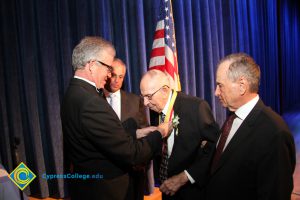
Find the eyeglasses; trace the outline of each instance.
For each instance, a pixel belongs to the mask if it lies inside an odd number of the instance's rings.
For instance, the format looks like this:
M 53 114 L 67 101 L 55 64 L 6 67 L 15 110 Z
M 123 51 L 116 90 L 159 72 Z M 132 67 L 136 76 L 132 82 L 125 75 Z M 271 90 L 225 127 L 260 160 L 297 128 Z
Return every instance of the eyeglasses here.
M 112 73 L 113 71 L 113 67 L 102 62 L 98 60 L 94 60 L 97 62 L 106 67 L 107 67 L 108 72 Z
M 143 98 L 147 98 L 148 100 L 152 100 L 153 96 L 159 91 L 163 88 L 165 87 L 169 88 L 169 86 L 165 85 L 164 85 L 161 87 L 153 93 L 151 94 L 144 95 L 140 95 L 142 99 Z

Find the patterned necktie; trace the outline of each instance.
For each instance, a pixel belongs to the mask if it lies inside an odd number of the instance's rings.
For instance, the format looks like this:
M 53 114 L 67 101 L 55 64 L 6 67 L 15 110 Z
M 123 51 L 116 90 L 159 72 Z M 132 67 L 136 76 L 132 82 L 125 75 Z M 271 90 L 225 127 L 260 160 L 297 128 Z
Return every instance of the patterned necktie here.
M 161 182 L 162 183 L 166 180 L 168 176 L 167 172 L 168 160 L 168 147 L 167 138 L 165 138 L 163 139 L 162 154 L 162 159 L 161 161 L 159 174 Z M 163 123 L 165 118 L 165 114 L 161 113 L 160 123 Z
M 218 162 L 219 161 L 225 145 L 227 139 L 229 134 L 234 120 L 237 116 L 234 114 L 233 114 L 228 117 L 223 125 L 222 129 L 221 130 L 221 136 L 217 147 L 214 156 L 211 168 L 211 171 L 214 171 L 216 166 L 217 166 Z

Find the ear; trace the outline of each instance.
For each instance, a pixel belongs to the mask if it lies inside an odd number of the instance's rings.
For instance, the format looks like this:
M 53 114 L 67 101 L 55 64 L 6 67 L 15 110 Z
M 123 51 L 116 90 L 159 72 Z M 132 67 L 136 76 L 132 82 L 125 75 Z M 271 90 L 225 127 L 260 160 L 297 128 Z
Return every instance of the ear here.
M 239 92 L 241 96 L 245 94 L 248 88 L 248 84 L 249 86 L 247 79 L 243 76 L 241 77 L 240 77 L 238 81 L 239 85 Z
M 92 74 L 92 69 L 95 67 L 93 63 L 89 62 L 87 64 L 86 62 L 85 68 L 89 70 L 88 71 Z
M 165 97 L 168 98 L 169 96 L 169 92 L 170 88 L 164 87 L 163 86 L 162 90 Z

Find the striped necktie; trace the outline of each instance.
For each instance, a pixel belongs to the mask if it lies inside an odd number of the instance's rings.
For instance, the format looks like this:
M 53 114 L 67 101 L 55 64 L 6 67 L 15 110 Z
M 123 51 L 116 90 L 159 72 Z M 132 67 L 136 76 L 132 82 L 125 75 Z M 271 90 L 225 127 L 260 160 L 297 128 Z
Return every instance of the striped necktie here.
M 168 147 L 167 138 L 164 138 L 163 141 L 162 154 L 162 158 L 160 166 L 160 170 L 159 172 L 161 183 L 163 183 L 168 177 L 167 169 L 168 165 Z M 163 123 L 165 118 L 165 114 L 161 113 L 160 122 L 161 123 Z

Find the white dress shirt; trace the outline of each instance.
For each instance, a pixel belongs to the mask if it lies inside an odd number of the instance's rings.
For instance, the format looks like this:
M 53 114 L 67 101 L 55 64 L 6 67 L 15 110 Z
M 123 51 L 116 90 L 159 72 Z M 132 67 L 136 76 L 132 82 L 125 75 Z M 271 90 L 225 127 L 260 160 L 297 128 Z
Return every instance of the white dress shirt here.
M 121 94 L 119 89 L 118 91 L 117 91 L 113 93 L 109 93 L 109 96 L 107 97 L 106 98 L 108 102 L 111 106 L 117 115 L 120 120 L 121 118 Z
M 259 95 L 258 95 L 251 100 L 236 110 L 235 113 L 237 116 L 234 120 L 232 126 L 225 144 L 224 147 L 223 151 L 227 146 L 230 141 L 233 137 L 238 129 L 241 125 L 245 119 L 249 114 L 252 110 L 259 100 Z
M 174 129 L 173 129 L 167 140 L 168 146 L 168 157 L 170 157 L 174 143 Z M 163 110 L 162 109 L 162 113 L 166 115 L 167 113 L 170 102 L 171 101 L 172 93 L 170 93 L 168 99 L 168 100 Z M 171 117 L 173 118 L 174 112 Z
M 78 76 L 74 76 L 74 78 L 82 80 L 92 85 L 96 88 L 97 88 L 95 83 L 88 80 L 84 78 Z
M 168 146 L 167 145 L 168 149 L 168 157 L 170 157 L 170 155 L 171 155 L 174 144 L 175 130 L 173 129 L 167 140 Z M 162 113 L 166 115 L 166 114 L 168 110 L 169 105 L 171 101 L 172 93 L 170 93 L 168 99 L 168 100 L 163 110 L 162 109 Z M 188 178 L 191 183 L 193 184 L 195 181 L 191 176 L 185 169 L 184 171 Z M 172 120 L 174 116 L 174 111 L 172 114 Z M 177 134 L 179 134 L 178 132 Z
M 74 76 L 74 78 L 82 80 L 90 84 L 95 87 L 96 90 L 99 94 L 99 89 L 98 91 L 97 87 L 95 83 L 88 80 L 84 78 L 78 76 Z

